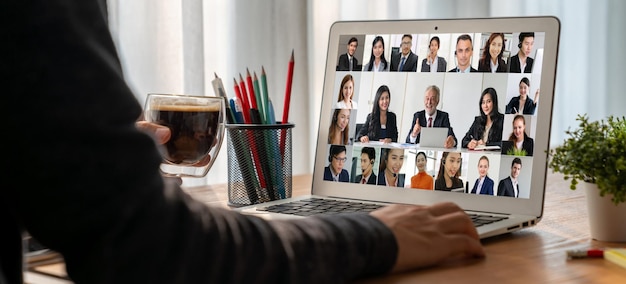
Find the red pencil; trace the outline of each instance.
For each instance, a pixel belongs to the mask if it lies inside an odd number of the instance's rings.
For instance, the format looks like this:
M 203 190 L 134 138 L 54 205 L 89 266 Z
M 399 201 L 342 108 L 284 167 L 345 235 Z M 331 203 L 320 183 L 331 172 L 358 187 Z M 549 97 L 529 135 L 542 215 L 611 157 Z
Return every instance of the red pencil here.
M 254 90 L 253 86 L 253 82 L 248 68 L 246 68 L 247 77 L 246 75 L 246 77 L 247 87 L 249 95 L 249 100 L 251 103 L 249 108 L 258 109 L 256 99 Z
M 294 51 L 292 48 L 292 52 L 288 67 L 287 81 L 286 85 L 285 96 L 282 123 L 284 124 L 288 122 L 289 109 L 290 105 L 290 101 L 292 85 L 294 64 Z
M 293 78 L 294 60 L 294 50 L 292 49 L 291 57 L 289 63 L 288 67 L 287 80 L 285 94 L 285 98 L 283 112 L 283 116 L 282 123 L 284 124 L 288 123 L 288 119 L 290 102 L 292 82 Z M 286 137 L 286 131 L 284 128 L 281 132 L 280 143 L 279 147 L 281 156 L 283 154 L 283 162 L 284 164 Z
M 234 79 L 234 88 L 236 97 L 238 98 L 241 103 L 242 107 L 242 115 L 244 119 L 244 123 L 250 123 L 249 111 L 249 107 L 246 101 L 243 97 L 237 82 L 235 78 Z

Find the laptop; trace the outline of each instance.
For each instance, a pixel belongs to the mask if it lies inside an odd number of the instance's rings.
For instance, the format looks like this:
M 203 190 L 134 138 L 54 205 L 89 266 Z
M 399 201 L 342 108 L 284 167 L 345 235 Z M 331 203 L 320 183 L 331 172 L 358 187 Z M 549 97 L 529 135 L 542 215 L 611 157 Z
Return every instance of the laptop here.
M 547 164 L 553 108 L 555 80 L 560 33 L 560 21 L 553 16 L 461 19 L 344 21 L 334 23 L 330 29 L 320 116 L 310 195 L 242 207 L 234 210 L 267 218 L 299 218 L 310 215 L 373 210 L 385 204 L 397 203 L 427 205 L 445 201 L 454 202 L 480 221 L 475 222 L 480 237 L 484 238 L 518 230 L 537 224 L 542 217 L 546 186 Z M 517 95 L 519 83 L 524 78 L 529 79 L 532 87 L 529 94 L 534 94 L 536 87 L 541 89 L 541 99 L 537 104 L 529 129 L 533 129 L 534 156 L 503 155 L 498 151 L 476 151 L 463 148 L 462 141 L 468 134 L 476 117 L 480 117 L 482 92 L 493 87 L 499 100 L 492 100 L 492 108 L 508 117 L 515 114 L 504 114 L 509 98 Z M 381 135 L 396 137 L 392 143 L 381 143 L 374 138 L 370 143 L 351 141 L 346 145 L 328 145 L 328 131 L 337 98 L 336 91 L 346 75 L 353 75 L 355 88 L 353 99 L 358 102 L 358 109 L 351 110 L 349 125 L 350 137 L 355 137 L 355 126 L 364 124 L 376 101 L 378 89 L 383 85 L 389 88 L 387 120 Z M 426 135 L 422 137 L 422 145 L 405 143 L 415 113 L 424 109 L 424 94 L 428 87 L 435 85 L 440 91 L 440 100 L 437 109 L 448 113 L 450 123 L 458 140 L 456 147 L 449 149 L 424 147 Z M 410 51 L 418 56 L 417 70 L 413 72 L 377 72 L 365 70 L 370 60 L 374 41 L 381 38 L 384 43 L 384 55 L 389 64 L 396 63 L 390 58 L 393 48 L 401 48 L 402 42 L 411 41 Z M 499 65 L 507 72 L 455 72 L 468 61 L 455 53 L 458 38 L 470 37 L 472 47 L 470 61 L 472 69 L 484 69 L 486 65 L 479 62 L 482 55 L 489 53 L 489 40 L 493 33 L 496 48 L 501 47 Z M 358 44 L 364 47 L 362 53 L 353 55 L 362 62 L 364 70 L 350 71 L 335 71 L 339 56 L 346 52 L 347 42 L 339 40 L 353 37 L 361 39 Z M 434 177 L 434 189 L 412 188 L 411 179 L 417 172 L 415 158 L 418 152 L 424 152 L 427 157 L 427 172 Z M 490 166 L 487 176 L 495 182 L 489 194 L 471 194 L 469 190 L 478 178 L 478 164 L 484 157 L 488 158 Z M 522 46 L 519 39 L 532 32 L 534 42 L 528 55 L 533 61 L 521 62 L 517 56 Z M 326 178 L 327 174 L 343 172 L 349 174 L 376 175 L 371 184 L 351 176 L 347 181 L 341 182 Z M 460 162 L 451 186 L 445 183 L 446 161 L 455 157 Z M 431 41 L 438 43 L 437 62 L 425 62 Z M 513 163 L 522 163 L 521 171 L 515 177 L 519 187 L 512 187 L 512 167 Z M 508 140 L 511 134 L 492 126 L 500 138 L 496 141 Z M 334 158 L 330 151 L 345 148 L 345 158 Z M 513 69 L 532 64 L 530 73 L 515 73 Z M 389 113 L 394 113 L 396 125 L 392 123 Z M 357 204 L 356 209 L 345 204 Z M 441 72 L 433 72 L 436 65 Z M 303 204 L 306 211 L 298 211 Z M 507 193 L 507 186 L 514 194 Z M 344 163 L 332 163 L 336 160 Z
M 422 127 L 420 131 L 420 138 L 419 147 L 426 147 L 439 148 L 443 147 L 446 139 L 448 135 L 448 127 Z

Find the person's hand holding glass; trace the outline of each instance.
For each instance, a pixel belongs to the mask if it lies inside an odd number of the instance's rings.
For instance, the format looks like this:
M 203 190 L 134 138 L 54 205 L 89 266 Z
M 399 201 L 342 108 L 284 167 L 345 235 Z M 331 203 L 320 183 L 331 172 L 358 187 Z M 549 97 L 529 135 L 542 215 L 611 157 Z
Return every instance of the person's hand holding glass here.
M 146 123 L 137 123 L 140 128 L 153 129 L 158 143 L 163 143 L 162 154 L 164 159 L 161 168 L 162 174 L 167 177 L 202 177 L 206 175 L 214 162 L 222 143 L 224 135 L 224 120 L 225 110 L 224 99 L 217 97 L 195 96 L 164 94 L 149 94 L 145 104 L 144 115 Z M 164 129 L 154 128 L 154 124 L 164 126 L 169 129 L 169 136 Z

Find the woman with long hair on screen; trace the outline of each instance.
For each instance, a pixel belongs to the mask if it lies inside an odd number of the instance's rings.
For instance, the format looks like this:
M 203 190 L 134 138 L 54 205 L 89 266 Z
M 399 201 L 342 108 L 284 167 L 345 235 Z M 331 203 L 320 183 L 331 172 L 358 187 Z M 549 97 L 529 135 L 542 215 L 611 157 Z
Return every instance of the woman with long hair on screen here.
M 380 141 L 386 143 L 397 142 L 398 136 L 396 114 L 388 110 L 390 103 L 390 90 L 386 85 L 382 85 L 378 89 L 375 96 L 372 111 L 367 117 L 365 122 L 361 128 L 357 137 L 360 142 L 366 143 L 370 141 Z
M 382 71 L 389 71 L 389 65 L 385 57 L 384 52 L 385 47 L 384 44 L 384 40 L 382 36 L 376 36 L 372 44 L 372 49 L 370 59 L 368 63 L 364 66 L 363 71 L 373 71 L 377 72 Z
M 472 150 L 480 146 L 486 146 L 501 145 L 504 118 L 504 114 L 500 113 L 498 109 L 498 98 L 496 90 L 494 88 L 488 87 L 482 93 L 479 102 L 479 107 L 480 115 L 475 117 L 474 121 L 462 141 L 462 148 L 467 148 Z
M 478 70 L 480 72 L 489 72 L 493 73 L 500 72 L 508 72 L 508 67 L 502 57 L 505 49 L 505 39 L 503 33 L 492 33 L 489 38 L 485 44 L 482 55 L 479 61 Z
M 523 115 L 518 114 L 514 118 L 512 123 L 513 125 L 513 130 L 509 137 L 509 141 L 513 141 L 513 148 L 519 150 L 524 150 L 527 156 L 533 156 L 534 140 L 528 136 L 525 130 L 525 119 Z
M 459 178 L 461 171 L 462 158 L 460 152 L 443 152 L 442 157 L 440 162 L 439 171 L 435 181 L 434 189 L 444 191 L 452 191 L 453 189 L 464 188 L 464 184 L 463 180 Z
M 396 187 L 404 187 L 405 174 L 399 173 L 403 165 L 404 159 L 404 149 L 396 148 L 382 148 L 381 151 L 381 161 L 379 166 L 378 185 L 382 185 Z
M 349 124 L 350 114 L 351 110 L 347 109 L 335 109 L 334 111 L 329 129 L 328 143 L 338 145 L 347 145 L 349 142 Z
M 354 94 L 354 77 L 350 74 L 346 74 L 343 78 L 340 86 L 338 98 L 334 108 L 349 109 L 357 109 L 357 102 L 353 100 Z
M 421 189 L 426 190 L 433 190 L 434 186 L 434 181 L 433 177 L 428 174 L 426 168 L 427 163 L 427 159 L 426 154 L 422 151 L 417 153 L 415 160 L 415 164 L 419 172 L 411 178 L 411 188 Z

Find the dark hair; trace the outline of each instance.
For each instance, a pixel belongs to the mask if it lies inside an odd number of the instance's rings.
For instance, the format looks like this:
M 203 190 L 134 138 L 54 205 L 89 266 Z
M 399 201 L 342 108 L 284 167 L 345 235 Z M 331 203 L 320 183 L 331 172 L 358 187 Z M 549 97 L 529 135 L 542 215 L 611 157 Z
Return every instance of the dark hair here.
M 513 121 L 512 120 L 513 124 L 516 120 L 521 119 L 524 125 L 525 125 L 525 117 L 523 115 L 519 114 L 517 114 L 516 116 L 515 114 Z M 516 141 L 516 138 L 518 137 L 515 137 L 514 132 L 512 132 L 509 137 L 509 141 Z M 523 134 L 525 139 L 527 137 L 525 130 Z
M 491 55 L 489 51 L 490 47 L 491 44 L 496 37 L 501 37 L 502 39 L 502 47 L 498 55 L 498 61 L 502 59 L 502 56 L 505 49 L 505 38 L 503 33 L 492 33 L 487 41 L 483 50 L 483 53 L 480 60 L 481 61 L 483 66 L 490 66 Z
M 340 85 L 338 98 L 337 102 L 339 102 L 343 100 L 343 88 L 345 84 L 349 81 L 352 81 L 354 84 L 354 79 L 352 75 L 350 74 L 346 74 L 343 78 Z
M 429 43 L 429 47 L 431 43 L 432 45 L 432 41 L 436 41 L 439 48 L 441 46 L 440 43 L 440 38 L 438 36 L 434 36 L 430 39 Z
M 528 78 L 527 77 L 523 77 L 520 81 L 521 84 L 523 82 L 524 83 L 529 87 L 530 87 L 530 83 Z
M 417 153 L 415 158 L 415 162 L 417 162 L 417 158 L 421 155 L 423 155 L 426 160 L 427 158 L 427 157 L 425 153 L 426 152 L 421 151 Z
M 500 115 L 500 113 L 498 109 L 498 98 L 497 93 L 495 89 L 491 87 L 487 87 L 482 93 L 479 102 L 479 113 L 481 114 L 481 118 L 485 121 L 482 122 L 486 123 L 486 114 L 483 113 L 482 108 L 482 102 L 484 97 L 488 94 L 490 95 L 493 103 L 493 110 L 490 114 L 490 116 L 493 120 L 496 116 Z
M 375 59 L 375 57 L 373 53 L 373 48 L 376 43 L 380 41 L 383 47 L 383 52 L 381 55 L 381 61 L 383 65 L 383 69 L 386 69 L 387 67 L 387 60 L 385 59 L 384 52 L 385 45 L 384 44 L 384 40 L 382 36 L 376 36 L 373 41 L 372 46 L 372 48 L 368 69 L 367 71 L 371 71 L 373 67 Z
M 440 164 L 438 174 L 436 178 L 436 180 L 442 180 L 444 179 L 445 167 L 445 160 L 446 160 L 449 153 L 452 153 L 450 152 L 443 152 L 442 155 L 442 159 L 441 157 Z M 450 178 L 453 180 L 458 179 L 461 174 L 461 167 L 459 167 L 459 169 L 455 175 L 456 176 Z M 462 157 L 460 152 L 451 152 L 454 153 L 460 153 L 458 154 Z
M 330 153 L 331 157 L 335 157 L 337 155 L 342 152 L 346 152 L 346 147 L 343 145 L 331 145 L 330 148 Z
M 351 37 L 348 42 L 348 45 L 352 43 L 352 42 L 356 42 L 358 46 L 358 39 L 355 37 Z
M 412 41 L 412 35 L 410 34 L 404 34 L 402 37 L 402 38 L 407 37 L 411 39 Z
M 376 157 L 375 149 L 372 147 L 364 147 L 361 149 L 361 153 L 367 154 L 367 155 L 370 160 L 374 160 Z
M 331 123 L 329 129 L 328 143 L 331 144 L 333 135 L 336 131 L 340 131 L 338 127 L 337 126 L 338 116 L 342 109 L 335 109 L 332 118 Z M 344 144 L 348 144 L 349 136 L 349 123 L 348 123 L 345 128 L 343 132 L 343 139 L 342 143 Z M 349 108 L 348 111 L 350 112 Z
M 517 157 L 513 159 L 511 166 L 512 167 L 516 164 L 520 164 L 518 165 L 522 166 L 522 162 L 520 158 Z
M 404 154 L 404 149 L 400 148 L 382 148 L 381 151 L 381 157 L 379 165 L 379 172 L 383 172 L 386 168 L 387 162 L 387 160 L 389 156 L 389 152 L 393 150 L 401 150 Z
M 461 34 L 463 35 L 458 36 L 456 44 L 458 45 L 459 41 L 464 40 L 469 40 L 471 44 L 472 42 L 472 37 L 471 39 L 470 35 L 466 34 Z
M 387 85 L 381 85 L 377 90 L 374 100 L 372 111 L 370 115 L 370 122 L 368 130 L 368 137 L 377 137 L 377 128 L 380 127 L 380 110 L 379 101 L 383 93 L 386 92 L 389 94 L 389 99 L 391 99 L 391 94 L 389 89 Z
M 535 35 L 534 32 L 521 32 L 518 37 L 520 46 L 521 44 L 526 37 L 533 37 L 534 39 Z

